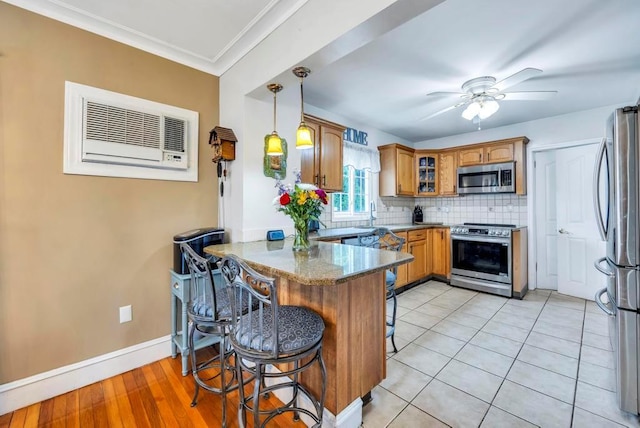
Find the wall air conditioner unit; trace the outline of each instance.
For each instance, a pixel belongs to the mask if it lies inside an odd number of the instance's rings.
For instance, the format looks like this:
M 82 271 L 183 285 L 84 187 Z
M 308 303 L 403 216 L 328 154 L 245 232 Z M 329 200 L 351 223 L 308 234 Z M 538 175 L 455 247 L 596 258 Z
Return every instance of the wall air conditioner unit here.
M 198 114 L 192 111 L 66 81 L 64 173 L 186 181 L 197 181 L 198 127 Z
M 149 167 L 187 169 L 188 165 L 188 155 L 185 149 L 187 144 L 187 132 L 186 121 L 161 114 L 155 114 L 143 112 L 97 102 L 85 100 L 84 105 L 83 124 L 82 161 L 144 166 Z

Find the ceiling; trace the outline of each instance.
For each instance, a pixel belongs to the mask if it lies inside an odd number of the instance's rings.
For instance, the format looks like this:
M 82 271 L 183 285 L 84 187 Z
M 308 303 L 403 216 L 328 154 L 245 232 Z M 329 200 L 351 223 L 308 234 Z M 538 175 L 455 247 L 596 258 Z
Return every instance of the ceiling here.
M 633 103 L 640 97 L 640 2 L 636 0 L 603 1 L 599 0 L 447 0 L 329 65 L 312 73 L 304 82 L 306 103 L 414 142 L 475 131 L 478 126 L 460 116 L 463 108 L 457 108 L 427 120 L 420 119 L 460 101 L 455 97 L 427 97 L 427 93 L 438 91 L 459 91 L 464 81 L 481 76 L 493 76 L 499 81 L 524 68 L 531 67 L 543 70 L 542 74 L 511 87 L 507 91 L 559 91 L 556 97 L 546 101 L 501 101 L 499 111 L 481 123 L 483 129 L 491 128 L 610 105 Z M 109 0 L 4 0 L 9 2 L 220 76 L 308 0 Z M 149 10 L 153 10 L 153 19 L 149 19 Z

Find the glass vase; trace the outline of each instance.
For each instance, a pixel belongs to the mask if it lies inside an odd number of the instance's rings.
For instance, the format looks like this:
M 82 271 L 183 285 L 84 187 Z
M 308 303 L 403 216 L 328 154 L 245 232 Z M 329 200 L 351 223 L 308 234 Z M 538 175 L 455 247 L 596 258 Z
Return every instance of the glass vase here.
M 293 247 L 293 251 L 297 251 L 300 252 L 304 251 L 308 251 L 310 247 L 309 238 L 308 221 L 298 220 L 300 221 L 294 221 L 294 227 L 295 231 Z

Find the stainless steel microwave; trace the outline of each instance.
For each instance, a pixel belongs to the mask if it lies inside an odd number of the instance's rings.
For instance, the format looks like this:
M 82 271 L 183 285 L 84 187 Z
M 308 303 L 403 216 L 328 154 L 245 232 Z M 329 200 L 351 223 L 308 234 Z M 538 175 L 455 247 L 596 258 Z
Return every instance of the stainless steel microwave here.
M 458 194 L 508 193 L 515 193 L 515 162 L 500 163 L 462 167 L 457 168 L 457 184 Z

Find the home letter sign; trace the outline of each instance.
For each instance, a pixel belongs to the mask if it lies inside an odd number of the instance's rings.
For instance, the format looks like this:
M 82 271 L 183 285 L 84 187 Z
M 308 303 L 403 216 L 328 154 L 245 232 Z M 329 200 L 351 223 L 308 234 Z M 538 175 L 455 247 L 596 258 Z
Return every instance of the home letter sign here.
M 343 140 L 363 145 L 368 145 L 367 137 L 368 135 L 366 132 L 357 130 L 352 128 L 347 128 L 343 134 Z

